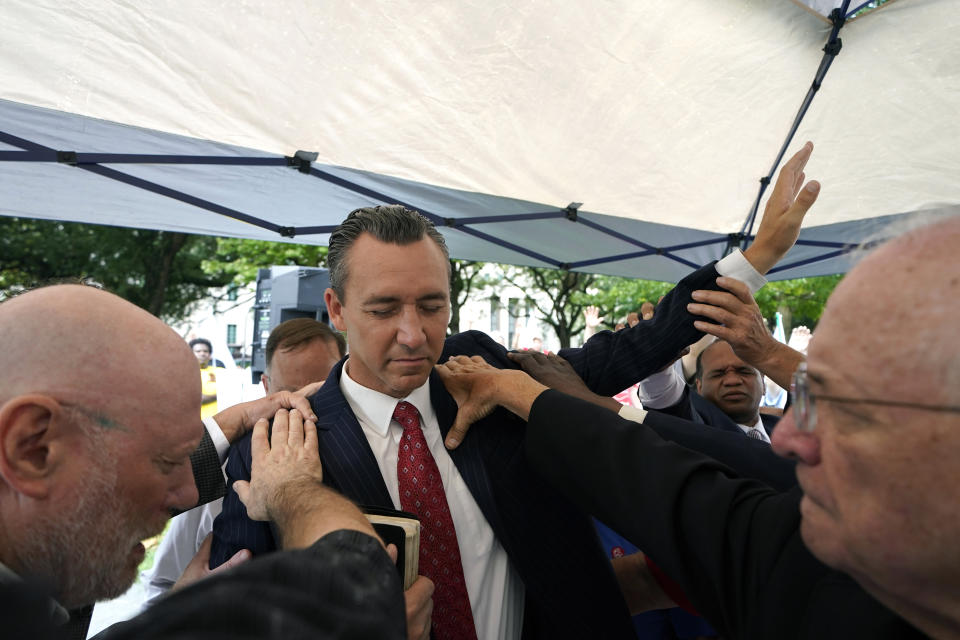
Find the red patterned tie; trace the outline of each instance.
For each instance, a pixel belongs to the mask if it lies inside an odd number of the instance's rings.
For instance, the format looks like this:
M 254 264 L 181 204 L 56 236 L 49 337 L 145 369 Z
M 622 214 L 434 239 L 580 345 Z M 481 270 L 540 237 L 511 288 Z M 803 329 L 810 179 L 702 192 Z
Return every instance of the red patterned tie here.
M 436 640 L 473 640 L 477 638 L 469 600 L 464 579 L 457 537 L 438 468 L 425 440 L 420 423 L 420 415 L 416 407 L 406 402 L 399 402 L 392 416 L 404 429 L 399 446 L 397 467 L 400 501 L 403 510 L 417 514 L 421 522 L 419 572 L 432 580 L 435 584 L 432 632 Z

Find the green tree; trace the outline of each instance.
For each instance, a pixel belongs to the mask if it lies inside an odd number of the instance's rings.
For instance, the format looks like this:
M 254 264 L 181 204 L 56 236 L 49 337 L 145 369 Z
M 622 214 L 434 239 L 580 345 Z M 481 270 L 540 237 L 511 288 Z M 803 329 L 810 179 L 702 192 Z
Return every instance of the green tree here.
M 639 312 L 640 307 L 645 300 L 656 304 L 660 298 L 671 290 L 674 285 L 670 283 L 650 280 L 625 278 L 612 276 L 600 276 L 596 280 L 589 296 L 589 304 L 597 306 L 607 328 L 613 329 L 618 322 L 623 322 L 628 314 L 632 312 Z
M 826 301 L 842 278 L 842 274 L 836 275 L 794 279 L 768 283 L 755 295 L 762 314 L 768 321 L 772 321 L 778 310 L 782 315 L 787 338 L 793 326 L 806 325 L 813 331 L 821 316 Z
M 321 246 L 268 241 L 231 238 L 217 238 L 216 249 L 203 264 L 203 268 L 207 273 L 219 278 L 227 278 L 235 284 L 242 285 L 255 281 L 258 269 L 278 265 L 291 265 L 313 267 L 326 266 L 327 248 Z
M 87 278 L 101 284 L 107 289 L 167 321 L 175 321 L 186 317 L 192 304 L 208 295 L 210 287 L 222 287 L 230 280 L 203 272 L 201 262 L 216 249 L 216 238 L 181 233 L 20 218 L 1 218 L 0 223 L 0 295 L 5 297 L 27 288 L 57 280 Z
M 552 327 L 559 340 L 561 348 L 570 347 L 572 337 L 584 328 L 583 309 L 591 303 L 586 292 L 599 276 L 592 274 L 535 267 L 516 267 L 503 265 L 504 279 L 520 289 L 526 292 L 525 298 L 528 308 L 536 310 L 546 323 Z M 531 291 L 539 291 L 545 294 L 545 301 L 533 295 Z
M 460 329 L 460 310 L 473 292 L 482 290 L 493 283 L 493 279 L 482 273 L 487 263 L 480 262 L 451 259 L 450 297 L 451 301 L 451 315 L 448 327 L 448 335 L 459 333 Z

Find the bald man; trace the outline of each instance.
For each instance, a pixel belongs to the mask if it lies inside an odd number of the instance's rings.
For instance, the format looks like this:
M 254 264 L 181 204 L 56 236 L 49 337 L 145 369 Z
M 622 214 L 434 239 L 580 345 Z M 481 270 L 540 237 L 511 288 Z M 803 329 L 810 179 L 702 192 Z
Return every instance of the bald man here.
M 140 541 L 161 532 L 172 510 L 188 509 L 199 501 L 189 458 L 205 433 L 197 418 L 200 400 L 195 357 L 179 336 L 157 318 L 113 295 L 90 287 L 67 285 L 35 290 L 0 304 L 0 443 L 0 596 L 4 633 L 19 637 L 58 637 L 66 632 L 67 610 L 119 595 L 131 585 L 145 549 Z M 282 532 L 285 548 L 310 547 L 307 551 L 278 555 L 275 561 L 249 563 L 235 571 L 197 584 L 152 610 L 149 619 L 131 621 L 113 637 L 173 637 L 187 633 L 215 631 L 237 637 L 283 637 L 351 622 L 379 637 L 404 637 L 403 603 L 395 568 L 362 515 L 346 501 L 319 485 L 320 467 L 270 464 L 271 459 L 293 448 L 316 451 L 314 422 L 303 422 L 298 411 L 281 410 L 274 424 L 284 437 L 266 445 L 266 422 L 260 421 L 255 471 L 266 468 L 244 493 L 252 514 L 270 515 Z M 270 612 L 234 606 L 256 584 L 260 603 L 270 603 Z M 302 485 L 311 490 L 278 492 L 275 487 Z M 308 598 L 310 607 L 295 604 L 298 598 Z
M 498 403 L 527 419 L 526 451 L 534 466 L 582 507 L 606 521 L 650 555 L 681 586 L 694 605 L 725 638 L 861 638 L 960 637 L 960 516 L 955 489 L 960 483 L 960 333 L 956 329 L 960 308 L 960 217 L 955 216 L 892 241 L 865 259 L 841 282 L 830 299 L 808 350 L 808 361 L 794 373 L 795 402 L 773 433 L 773 450 L 797 461 L 799 488 L 781 493 L 743 477 L 715 460 L 669 442 L 594 405 L 545 388 L 518 371 L 498 371 L 465 359 L 439 369 L 461 406 L 456 429 Z M 691 306 L 693 314 L 722 302 L 723 292 L 703 292 Z

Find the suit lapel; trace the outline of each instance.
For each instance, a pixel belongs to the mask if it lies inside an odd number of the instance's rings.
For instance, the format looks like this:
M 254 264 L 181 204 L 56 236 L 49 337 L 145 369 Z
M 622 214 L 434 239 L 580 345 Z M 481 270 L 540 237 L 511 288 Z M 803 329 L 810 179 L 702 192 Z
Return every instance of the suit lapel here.
M 335 488 L 351 499 L 363 505 L 393 508 L 393 502 L 381 475 L 378 464 L 370 448 L 363 430 L 340 389 L 339 383 L 344 359 L 330 373 L 326 382 L 311 399 L 311 405 L 318 418 L 318 436 L 321 461 L 323 465 L 324 482 Z
M 497 537 L 502 537 L 502 523 L 482 454 L 482 438 L 491 436 L 485 433 L 486 429 L 482 427 L 471 431 L 458 448 L 449 453 L 461 476 Z M 442 435 L 444 439 L 452 426 L 457 413 L 457 406 L 455 401 L 446 390 L 436 373 L 432 372 L 430 378 L 430 390 L 431 402 L 434 409 Z

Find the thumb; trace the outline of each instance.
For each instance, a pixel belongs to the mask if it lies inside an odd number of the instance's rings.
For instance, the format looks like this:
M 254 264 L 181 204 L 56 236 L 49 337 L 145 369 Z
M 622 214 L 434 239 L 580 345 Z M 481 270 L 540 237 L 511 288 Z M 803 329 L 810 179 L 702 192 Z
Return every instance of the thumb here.
M 449 431 L 445 440 L 445 445 L 448 449 L 452 450 L 458 447 L 465 437 L 473 420 L 466 419 L 466 407 L 460 407 L 453 425 Z
M 210 571 L 211 575 L 223 571 L 228 570 L 247 561 L 252 558 L 252 553 L 246 549 L 242 549 L 237 552 L 228 560 L 223 564 Z
M 491 413 L 495 407 L 495 404 L 488 407 L 467 403 L 459 408 L 453 425 L 447 435 L 445 442 L 445 446 L 451 450 L 456 448 L 464 439 L 471 425 L 475 422 L 485 417 Z
M 242 503 L 247 507 L 250 496 L 250 486 L 249 481 L 243 480 L 234 480 L 233 487 L 239 498 Z

